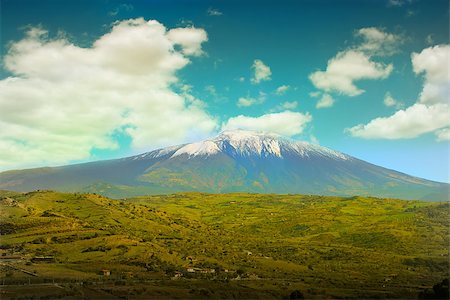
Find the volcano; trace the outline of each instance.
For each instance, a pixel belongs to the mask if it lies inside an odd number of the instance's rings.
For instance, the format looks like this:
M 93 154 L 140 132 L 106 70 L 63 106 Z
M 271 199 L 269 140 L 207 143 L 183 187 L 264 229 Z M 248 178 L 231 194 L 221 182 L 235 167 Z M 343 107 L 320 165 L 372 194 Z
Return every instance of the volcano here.
M 378 166 L 337 151 L 313 144 L 289 139 L 276 134 L 238 130 L 224 132 L 213 138 L 194 143 L 164 148 L 126 158 L 73 165 L 8 171 L 0 173 L 0 189 L 20 191 L 30 191 L 38 189 L 48 189 L 70 192 L 93 192 L 114 198 L 119 198 L 150 194 L 156 194 L 195 191 L 213 193 L 245 192 L 256 193 L 301 194 L 348 196 L 367 196 L 438 201 L 446 201 L 449 197 L 449 184 L 430 181 Z

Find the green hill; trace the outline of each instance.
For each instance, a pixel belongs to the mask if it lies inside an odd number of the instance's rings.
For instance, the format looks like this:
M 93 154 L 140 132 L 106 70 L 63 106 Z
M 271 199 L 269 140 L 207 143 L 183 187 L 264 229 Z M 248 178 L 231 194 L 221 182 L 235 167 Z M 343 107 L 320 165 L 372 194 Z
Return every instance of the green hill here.
M 423 290 L 449 276 L 448 260 L 449 244 L 449 203 L 438 203 L 357 197 L 347 198 L 293 195 L 243 194 L 211 194 L 189 193 L 142 197 L 123 200 L 113 200 L 94 194 L 66 194 L 47 191 L 20 193 L 2 191 L 0 195 L 1 265 L 2 299 L 22 296 L 114 298 L 126 295 L 132 298 L 269 298 L 282 299 L 298 289 L 307 298 L 329 297 L 334 298 L 415 298 Z M 21 288 L 13 284 L 32 283 Z M 110 275 L 103 275 L 103 270 L 108 270 Z

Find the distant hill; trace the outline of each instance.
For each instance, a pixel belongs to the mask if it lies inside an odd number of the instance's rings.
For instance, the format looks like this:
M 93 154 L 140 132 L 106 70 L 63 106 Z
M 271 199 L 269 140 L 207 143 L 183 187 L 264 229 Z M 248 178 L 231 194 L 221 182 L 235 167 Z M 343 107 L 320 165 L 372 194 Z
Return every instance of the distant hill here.
M 58 167 L 0 172 L 0 188 L 18 191 L 30 191 L 38 189 L 49 189 L 73 192 L 94 192 L 115 198 L 127 197 L 139 195 L 194 191 L 217 193 L 236 192 L 331 195 L 343 196 L 364 195 L 383 197 L 440 201 L 449 199 L 449 184 L 426 180 L 371 164 L 345 154 L 323 147 L 305 142 L 295 141 L 274 134 L 238 130 L 224 132 L 218 136 L 201 142 L 165 148 L 127 158 Z

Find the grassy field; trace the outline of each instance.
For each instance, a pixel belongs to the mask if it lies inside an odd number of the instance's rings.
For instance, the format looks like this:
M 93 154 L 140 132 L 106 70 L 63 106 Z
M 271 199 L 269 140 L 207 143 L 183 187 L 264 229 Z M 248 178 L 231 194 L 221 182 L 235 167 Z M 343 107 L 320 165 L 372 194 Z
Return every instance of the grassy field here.
M 22 194 L 3 191 L 0 195 L 0 240 L 1 298 L 112 298 L 210 298 L 283 299 L 298 289 L 307 298 L 417 298 L 420 292 L 449 277 L 449 204 L 360 197 L 345 198 L 296 195 L 236 194 L 212 194 L 190 193 L 113 200 L 94 194 L 67 194 L 45 191 Z M 104 275 L 103 270 L 108 270 L 111 275 Z

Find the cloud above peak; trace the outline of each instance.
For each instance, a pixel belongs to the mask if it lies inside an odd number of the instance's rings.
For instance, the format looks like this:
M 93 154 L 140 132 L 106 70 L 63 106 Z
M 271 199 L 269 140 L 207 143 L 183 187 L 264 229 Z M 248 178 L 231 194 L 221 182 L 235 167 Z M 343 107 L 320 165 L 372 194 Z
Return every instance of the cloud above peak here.
M 11 43 L 3 61 L 5 68 L 14 75 L 0 81 L 0 109 L 2 113 L 0 139 L 0 168 L 5 169 L 8 165 L 25 166 L 60 163 L 89 158 L 94 149 L 115 149 L 119 147 L 118 135 L 127 136 L 131 139 L 131 144 L 135 149 L 162 146 L 186 141 L 189 137 L 208 134 L 216 128 L 217 121 L 204 110 L 204 103 L 186 92 L 180 94 L 173 91 L 171 86 L 178 81 L 176 72 L 190 63 L 192 57 L 202 54 L 201 45 L 208 39 L 204 29 L 191 28 L 178 28 L 170 30 L 157 21 L 139 18 L 116 22 L 109 32 L 99 37 L 90 48 L 80 47 L 62 37 L 50 38 L 48 32 L 39 27 L 31 28 L 22 40 Z
M 361 80 L 369 80 L 384 79 L 388 77 L 393 70 L 393 65 L 374 61 L 372 57 L 381 56 L 387 56 L 395 53 L 401 40 L 399 36 L 385 32 L 379 28 L 371 27 L 358 29 L 354 35 L 363 41 L 343 51 L 338 52 L 335 57 L 328 60 L 327 66 L 325 71 L 316 71 L 310 74 L 309 78 L 315 87 L 328 93 L 332 92 L 345 95 L 352 97 L 362 94 L 364 90 L 357 87 L 355 82 Z
M 435 132 L 438 141 L 446 140 L 449 136 L 446 127 L 450 126 L 450 105 L 449 101 L 450 87 L 450 77 L 448 71 L 448 63 L 450 59 L 450 45 L 439 45 L 427 48 L 418 53 L 413 53 L 411 56 L 414 72 L 419 75 L 424 73 L 424 85 L 417 102 L 408 108 L 399 110 L 391 116 L 385 117 L 380 117 L 370 121 L 368 124 L 360 124 L 346 130 L 353 136 L 368 139 L 396 139 L 413 138 L 426 133 Z
M 312 116 L 308 113 L 291 112 L 287 110 L 279 113 L 271 113 L 255 117 L 240 115 L 231 118 L 222 125 L 222 130 L 230 130 L 239 129 L 259 131 L 271 132 L 286 136 L 294 136 L 302 133 L 309 122 L 312 122 Z
M 340 52 L 333 58 L 328 61 L 328 65 L 325 71 L 317 71 L 310 75 L 310 79 L 316 87 L 327 92 L 335 92 L 350 96 L 356 96 L 361 94 L 365 91 L 355 86 L 354 81 L 365 79 L 383 79 L 389 76 L 393 69 L 392 64 L 386 65 L 371 61 L 368 56 L 361 52 L 353 50 Z

